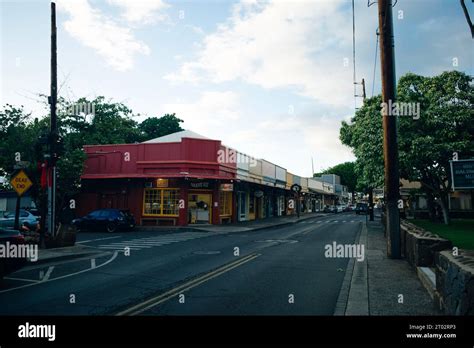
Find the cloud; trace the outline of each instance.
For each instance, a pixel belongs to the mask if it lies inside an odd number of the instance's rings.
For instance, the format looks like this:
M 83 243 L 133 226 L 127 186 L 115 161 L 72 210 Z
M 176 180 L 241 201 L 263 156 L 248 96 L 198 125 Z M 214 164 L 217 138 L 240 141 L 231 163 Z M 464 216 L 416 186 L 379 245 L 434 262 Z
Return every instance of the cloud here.
M 191 82 L 210 81 L 216 83 L 239 80 L 268 89 L 283 88 L 290 88 L 300 95 L 328 104 L 350 106 L 352 93 L 352 65 L 344 66 L 344 58 L 351 60 L 352 38 L 352 29 L 349 14 L 342 10 L 341 2 L 327 1 L 299 1 L 295 2 L 283 1 L 264 2 L 258 1 L 243 1 L 233 7 L 231 16 L 213 33 L 204 37 L 195 59 L 182 63 L 177 73 L 166 75 L 165 79 L 176 82 Z
M 233 128 L 232 125 L 238 122 L 240 115 L 237 111 L 239 103 L 239 97 L 237 93 L 230 91 L 203 91 L 198 99 L 192 102 L 183 102 L 171 103 L 163 105 L 162 113 L 176 113 L 176 116 L 184 120 L 184 128 L 194 131 L 208 137 L 219 139 L 222 137 L 222 130 L 228 128 L 229 132 Z
M 122 17 L 130 23 L 136 25 L 140 25 L 153 24 L 159 21 L 164 21 L 168 17 L 162 12 L 170 6 L 161 0 L 108 0 L 108 3 L 114 5 L 121 7 L 123 10 Z
M 64 27 L 67 32 L 85 46 L 94 49 L 98 55 L 102 57 L 109 66 L 118 71 L 126 71 L 132 69 L 134 65 L 134 59 L 136 55 L 148 55 L 151 49 L 143 42 L 135 38 L 132 28 L 126 25 L 121 24 L 98 9 L 91 6 L 88 0 L 58 0 L 58 10 L 66 11 L 69 15 L 69 19 L 64 21 Z M 167 6 L 161 1 L 133 1 L 109 0 L 109 2 L 124 8 L 123 16 L 131 22 L 140 21 L 144 23 L 150 23 L 158 18 L 157 12 Z

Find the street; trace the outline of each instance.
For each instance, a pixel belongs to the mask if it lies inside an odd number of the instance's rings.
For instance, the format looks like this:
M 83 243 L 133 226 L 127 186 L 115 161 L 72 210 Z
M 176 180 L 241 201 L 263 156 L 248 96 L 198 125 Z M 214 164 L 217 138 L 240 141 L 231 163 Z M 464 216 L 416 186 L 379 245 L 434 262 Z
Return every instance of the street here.
M 335 242 L 342 244 L 354 244 L 366 217 L 350 213 L 341 213 L 312 218 L 287 226 L 248 232 L 213 233 L 209 232 L 157 232 L 152 230 L 114 233 L 95 233 L 83 232 L 78 237 L 78 244 L 99 248 L 97 256 L 30 266 L 8 276 L 0 288 L 0 315 L 333 315 L 349 258 L 325 258 L 325 245 Z M 124 250 L 127 246 L 130 251 L 129 257 Z

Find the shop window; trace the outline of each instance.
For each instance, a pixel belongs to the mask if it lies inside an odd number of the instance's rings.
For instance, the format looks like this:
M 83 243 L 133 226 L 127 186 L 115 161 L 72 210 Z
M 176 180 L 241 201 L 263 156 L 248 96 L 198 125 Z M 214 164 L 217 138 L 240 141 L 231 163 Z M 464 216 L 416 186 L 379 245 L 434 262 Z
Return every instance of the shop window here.
M 175 189 L 145 189 L 144 196 L 144 200 L 143 215 L 155 215 L 178 216 L 179 214 L 179 190 Z
M 232 215 L 232 192 L 220 191 L 219 194 L 219 199 L 220 215 L 223 216 L 228 216 Z

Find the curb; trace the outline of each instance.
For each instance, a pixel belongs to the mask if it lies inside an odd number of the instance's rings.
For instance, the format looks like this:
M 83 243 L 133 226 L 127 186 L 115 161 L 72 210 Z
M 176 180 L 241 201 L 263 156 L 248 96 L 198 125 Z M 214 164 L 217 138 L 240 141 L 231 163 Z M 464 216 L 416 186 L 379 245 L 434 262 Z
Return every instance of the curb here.
M 348 263 L 342 285 L 338 297 L 334 313 L 333 316 L 365 316 L 370 315 L 369 305 L 368 280 L 368 248 L 367 227 L 363 222 L 356 238 L 356 244 L 363 244 L 365 247 L 365 251 L 364 260 L 360 262 L 356 262 L 354 258 L 350 259 Z
M 254 227 L 244 231 L 236 231 L 239 232 L 250 232 L 268 229 L 276 227 L 283 227 L 302 222 L 303 221 L 314 218 L 319 218 L 327 215 L 319 215 L 317 216 L 313 216 L 301 217 L 298 219 L 293 221 L 281 222 L 264 226 L 260 226 Z M 205 228 L 195 227 L 181 226 L 183 227 L 174 227 L 171 231 L 187 232 L 200 232 L 219 233 L 223 233 L 221 232 L 211 231 Z M 146 231 L 146 229 L 139 227 L 135 229 L 138 231 Z M 237 227 L 246 227 L 244 226 L 234 226 Z M 150 226 L 150 229 L 154 227 L 155 226 Z M 167 230 L 167 232 L 171 230 Z
M 433 301 L 434 299 L 435 301 L 436 293 L 437 293 L 436 286 L 436 276 L 434 272 L 429 268 L 427 267 L 417 267 L 416 272 L 420 281 L 429 294 Z
M 336 304 L 335 310 L 333 316 L 342 316 L 346 315 L 346 310 L 348 303 L 351 284 L 351 280 L 353 275 L 354 269 L 355 260 L 353 258 L 349 260 L 345 273 L 339 294 L 337 299 Z M 362 226 L 358 231 L 355 239 L 356 243 L 359 243 L 362 229 Z
M 28 261 L 27 266 L 32 266 L 50 263 L 51 262 L 55 262 L 60 261 L 77 259 L 83 257 L 97 255 L 103 254 L 104 252 L 105 251 L 100 251 L 96 250 L 98 251 L 88 251 L 74 254 L 64 255 L 60 255 L 47 258 L 38 258 L 38 260 L 34 262 L 29 262 Z M 40 254 L 41 252 L 41 248 L 39 252 Z

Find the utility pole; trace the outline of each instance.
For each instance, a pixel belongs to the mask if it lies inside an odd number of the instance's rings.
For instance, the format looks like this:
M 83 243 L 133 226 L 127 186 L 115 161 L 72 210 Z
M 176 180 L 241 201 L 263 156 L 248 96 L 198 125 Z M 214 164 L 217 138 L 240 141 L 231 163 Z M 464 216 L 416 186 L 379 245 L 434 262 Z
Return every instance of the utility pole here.
M 363 99 L 365 102 L 366 96 L 365 81 L 363 77 L 362 81 L 363 93 Z
M 389 113 L 382 115 L 383 121 L 384 143 L 384 161 L 385 173 L 384 177 L 386 198 L 386 211 L 387 253 L 390 258 L 396 259 L 401 258 L 400 235 L 400 225 L 398 205 L 399 193 L 399 175 L 398 154 L 397 131 L 397 117 L 390 115 L 388 108 L 383 108 Z M 382 102 L 388 105 L 389 101 L 395 103 L 396 83 L 395 71 L 394 50 L 393 21 L 392 14 L 392 0 L 378 0 L 378 15 L 379 23 L 382 85 Z
M 55 227 L 56 203 L 56 157 L 55 150 L 58 133 L 57 128 L 57 116 L 56 112 L 57 96 L 57 51 L 56 18 L 56 6 L 53 1 L 51 4 L 51 86 L 49 102 L 50 102 L 50 126 L 49 149 L 50 160 L 48 164 L 48 173 L 51 180 L 48 189 L 48 231 L 54 238 L 56 233 Z

